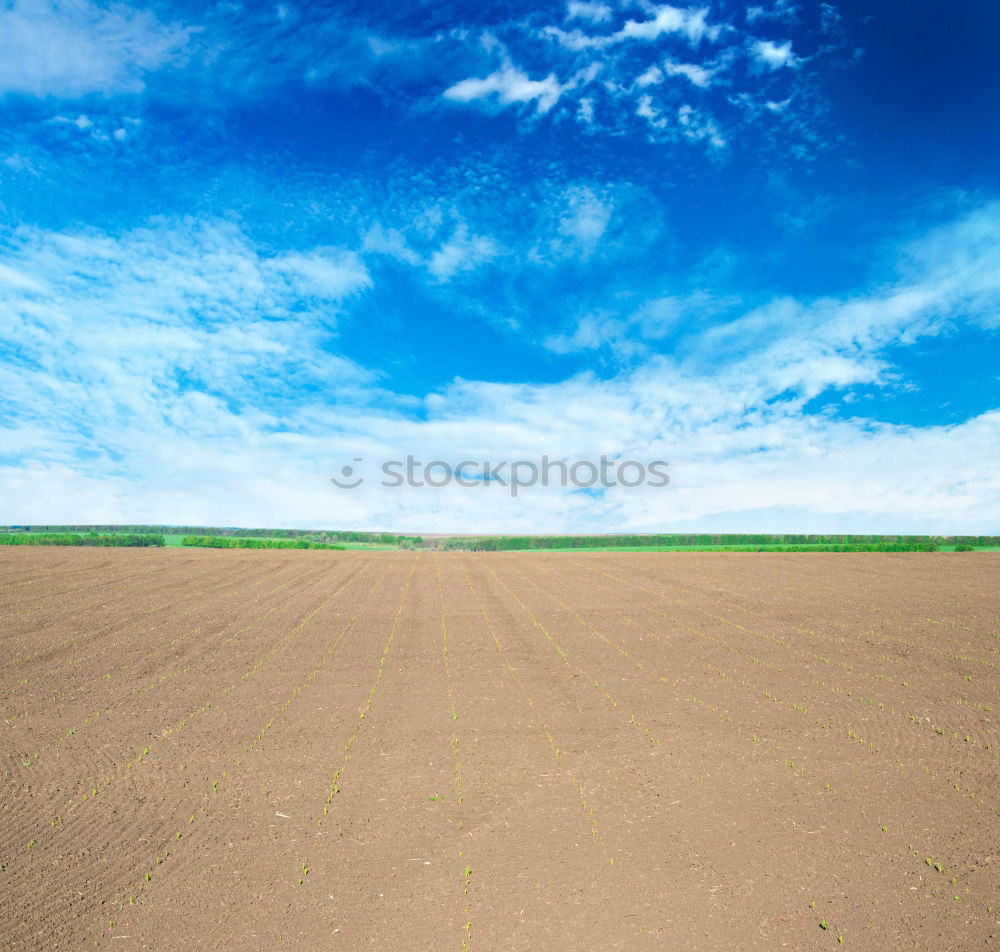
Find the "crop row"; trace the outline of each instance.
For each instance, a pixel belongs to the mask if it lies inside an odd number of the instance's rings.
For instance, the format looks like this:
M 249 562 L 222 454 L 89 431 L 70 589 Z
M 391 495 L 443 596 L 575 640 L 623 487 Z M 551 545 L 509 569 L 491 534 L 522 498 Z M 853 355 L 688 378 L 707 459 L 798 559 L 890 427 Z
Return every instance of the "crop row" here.
M 186 821 L 179 819 L 177 831 L 163 838 L 158 847 L 138 869 L 135 884 L 126 895 L 120 895 L 113 903 L 120 913 L 140 901 L 144 892 L 151 887 L 161 871 L 157 869 L 171 856 L 170 849 L 181 847 L 180 840 L 189 843 L 203 821 L 208 820 L 210 807 L 229 784 L 233 783 L 247 764 L 247 756 L 252 755 L 259 749 L 268 735 L 335 657 L 348 632 L 355 626 L 364 603 L 359 599 L 332 640 L 328 643 L 319 663 L 311 668 L 305 678 L 294 687 L 272 709 L 253 735 L 239 745 L 241 753 L 224 768 L 206 785 L 201 798 L 203 804 L 188 815 Z M 308 874 L 308 865 L 302 863 L 303 877 Z M 346 588 L 346 584 L 333 594 L 338 594 Z
M 817 777 L 814 771 L 807 769 L 800 763 L 786 755 L 777 755 L 782 757 L 786 766 L 800 776 L 807 775 L 816 777 L 818 788 L 829 794 L 836 793 L 836 789 L 828 781 L 824 783 L 821 777 Z M 760 744 L 761 739 L 735 722 L 731 716 L 720 716 L 719 723 L 725 723 L 751 743 Z M 706 706 L 699 703 L 699 699 L 684 691 L 679 690 L 676 684 L 671 682 L 669 678 L 657 675 L 639 666 L 638 670 L 658 679 L 660 683 L 669 684 L 680 695 L 697 706 Z M 607 638 L 594 626 L 588 623 L 584 623 L 595 636 L 617 649 L 622 649 L 622 646 Z M 768 746 L 767 753 L 778 753 Z M 623 656 L 628 657 L 627 648 Z M 634 657 L 631 663 L 636 664 Z
M 460 741 L 457 729 L 457 724 L 459 717 L 456 707 L 453 679 L 448 647 L 448 635 L 447 614 L 441 577 L 440 560 L 435 560 L 436 585 L 440 610 L 440 621 L 442 662 L 445 673 L 450 716 L 453 726 L 450 744 L 453 763 L 453 780 L 458 807 L 461 811 L 465 802 L 460 754 Z M 471 950 L 473 913 L 469 892 L 472 880 L 473 868 L 466 860 L 463 848 L 457 851 L 459 865 L 464 866 L 463 879 L 463 930 L 461 945 L 463 952 Z M 457 821 L 457 830 L 462 831 L 464 827 L 464 818 L 460 815 Z
M 287 649 L 312 619 L 332 600 L 341 594 L 357 577 L 356 573 L 339 587 L 324 597 L 317 606 L 306 614 L 285 634 L 280 638 L 251 666 L 247 668 L 216 695 L 190 710 L 185 715 L 152 736 L 150 745 L 145 746 L 126 761 L 113 765 L 111 773 L 94 781 L 77 782 L 75 795 L 71 797 L 66 819 L 61 812 L 54 816 L 29 839 L 24 849 L 25 854 L 40 840 L 45 840 L 63 829 L 67 819 L 71 816 L 78 819 L 83 806 L 102 796 L 108 788 L 134 775 L 150 757 L 154 756 L 159 748 L 173 741 L 194 719 L 211 711 L 219 702 L 256 675 L 275 657 Z M 261 622 L 266 615 L 251 622 L 244 631 Z

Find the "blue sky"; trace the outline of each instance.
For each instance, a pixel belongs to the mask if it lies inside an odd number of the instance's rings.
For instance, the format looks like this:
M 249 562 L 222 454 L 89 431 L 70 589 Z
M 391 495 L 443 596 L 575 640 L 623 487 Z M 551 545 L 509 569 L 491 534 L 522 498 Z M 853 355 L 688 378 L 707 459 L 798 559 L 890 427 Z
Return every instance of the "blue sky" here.
M 1000 9 L 989 1 L 666 5 L 651 3 L 149 4 L 5 0 L 0 18 L 0 522 L 156 522 L 450 531 L 709 531 L 1000 532 L 1000 106 L 997 101 Z M 374 477 L 379 463 L 412 453 L 425 460 L 669 459 L 671 486 L 578 491 L 535 487 L 513 498 L 499 486 L 386 489 Z M 328 478 L 354 459 L 365 484 L 339 491 Z

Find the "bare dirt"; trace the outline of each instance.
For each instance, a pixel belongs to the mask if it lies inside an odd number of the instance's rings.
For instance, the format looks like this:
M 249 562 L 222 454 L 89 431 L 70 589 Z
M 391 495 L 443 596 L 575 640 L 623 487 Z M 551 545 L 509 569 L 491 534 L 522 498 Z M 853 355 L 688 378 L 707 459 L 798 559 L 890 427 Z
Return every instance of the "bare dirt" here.
M 0 947 L 6 949 L 479 950 L 984 949 L 1000 946 L 1000 554 L 592 554 L 70 550 L 0 549 Z

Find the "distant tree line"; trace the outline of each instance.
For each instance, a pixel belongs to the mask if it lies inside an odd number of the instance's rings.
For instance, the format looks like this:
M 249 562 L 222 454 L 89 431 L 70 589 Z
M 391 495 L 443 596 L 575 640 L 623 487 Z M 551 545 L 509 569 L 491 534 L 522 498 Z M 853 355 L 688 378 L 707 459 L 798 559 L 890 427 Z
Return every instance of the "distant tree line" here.
M 214 536 L 187 535 L 182 538 L 181 542 L 182 546 L 221 548 L 250 549 L 310 549 L 343 550 L 345 546 L 315 542 L 303 539 L 273 539 L 251 538 L 237 538 Z
M 743 551 L 756 551 L 766 546 L 768 551 L 933 551 L 944 541 L 941 537 L 918 536 L 792 535 L 741 534 L 737 535 L 687 534 L 662 534 L 657 535 L 547 536 L 503 536 L 476 538 L 452 538 L 444 541 L 442 548 L 482 551 L 533 550 L 577 548 L 632 547 L 657 547 L 670 546 L 711 549 L 725 546 Z
M 25 531 L 45 532 L 149 533 L 229 537 L 302 539 L 318 542 L 353 542 L 395 545 L 405 541 L 422 544 L 422 537 L 400 535 L 384 532 L 369 532 L 342 530 L 314 530 L 191 526 L 148 525 L 144 526 L 120 525 L 91 525 L 41 526 L 21 526 Z
M 166 544 L 163 535 L 149 533 L 139 534 L 103 534 L 91 533 L 84 535 L 71 533 L 21 532 L 14 533 L 0 533 L 0 545 L 41 545 L 119 547 L 161 547 Z

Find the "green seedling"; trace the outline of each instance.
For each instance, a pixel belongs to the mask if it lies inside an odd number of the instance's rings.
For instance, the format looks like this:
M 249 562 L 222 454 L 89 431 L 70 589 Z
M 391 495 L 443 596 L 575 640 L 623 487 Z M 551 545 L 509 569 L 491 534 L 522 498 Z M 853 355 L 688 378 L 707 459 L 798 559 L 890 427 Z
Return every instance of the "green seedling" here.
M 827 930 L 829 929 L 829 925 L 827 921 L 823 920 L 819 922 L 819 927 L 823 930 Z

